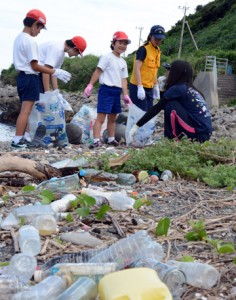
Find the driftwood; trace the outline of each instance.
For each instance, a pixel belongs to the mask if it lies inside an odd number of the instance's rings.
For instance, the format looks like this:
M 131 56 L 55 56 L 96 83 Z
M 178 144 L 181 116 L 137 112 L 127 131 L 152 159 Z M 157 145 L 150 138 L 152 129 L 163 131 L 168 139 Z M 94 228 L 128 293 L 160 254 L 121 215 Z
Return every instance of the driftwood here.
M 32 176 L 37 179 L 42 180 L 49 179 L 53 177 L 61 177 L 62 175 L 60 170 L 49 165 L 45 164 L 41 164 L 29 159 L 21 158 L 22 157 L 13 156 L 9 154 L 4 154 L 6 155 L 0 156 L 0 172 L 12 171 L 16 171 L 28 174 Z

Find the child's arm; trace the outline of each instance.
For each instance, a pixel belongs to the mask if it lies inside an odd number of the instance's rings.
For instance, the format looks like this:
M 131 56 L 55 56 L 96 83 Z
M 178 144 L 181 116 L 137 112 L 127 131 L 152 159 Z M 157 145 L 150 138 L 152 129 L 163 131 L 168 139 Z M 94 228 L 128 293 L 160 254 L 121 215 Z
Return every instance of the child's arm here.
M 93 86 L 98 80 L 103 71 L 101 71 L 103 70 L 97 67 L 94 72 L 91 78 L 89 83 L 85 89 L 84 91 L 84 95 L 85 97 L 89 97 L 93 88 Z
M 126 77 L 125 79 L 124 77 L 122 80 L 122 90 L 124 103 L 128 106 L 131 104 L 132 104 L 132 102 L 128 94 L 127 81 Z

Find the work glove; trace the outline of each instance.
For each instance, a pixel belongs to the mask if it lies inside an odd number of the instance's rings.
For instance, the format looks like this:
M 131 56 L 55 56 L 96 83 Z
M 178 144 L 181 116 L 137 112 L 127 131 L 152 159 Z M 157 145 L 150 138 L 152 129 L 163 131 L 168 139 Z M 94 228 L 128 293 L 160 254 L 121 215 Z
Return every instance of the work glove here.
M 160 91 L 158 83 L 157 82 L 154 86 L 153 91 L 153 98 L 156 99 L 160 99 Z
M 61 69 L 55 69 L 54 73 L 52 75 L 63 81 L 64 83 L 68 83 L 66 82 L 70 81 L 71 77 L 71 74 L 68 72 Z
M 128 95 L 124 95 L 123 98 L 125 105 L 128 106 L 132 104 L 132 102 L 129 96 Z
M 93 88 L 93 85 L 92 84 L 88 84 L 84 91 L 84 95 L 83 93 L 84 97 L 90 97 L 91 92 Z
M 140 127 L 135 124 L 131 129 L 129 133 L 129 137 L 131 141 L 134 141 L 138 131 L 139 128 Z
M 142 85 L 138 85 L 138 89 L 137 94 L 138 99 L 143 100 L 145 99 L 145 91 Z

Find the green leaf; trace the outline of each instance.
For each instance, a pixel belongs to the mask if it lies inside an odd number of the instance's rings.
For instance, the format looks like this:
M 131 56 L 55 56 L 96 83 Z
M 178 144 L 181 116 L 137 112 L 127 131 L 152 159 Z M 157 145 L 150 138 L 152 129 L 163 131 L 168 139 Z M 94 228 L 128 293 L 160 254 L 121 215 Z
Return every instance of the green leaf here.
M 4 267 L 9 265 L 10 264 L 9 260 L 8 262 L 0 262 L 0 267 Z
M 217 244 L 217 250 L 220 254 L 229 253 L 233 253 L 235 252 L 235 248 L 233 243 L 227 242 L 229 243 L 225 243 Z
M 236 264 L 236 258 L 234 258 L 233 263 Z
M 55 197 L 53 193 L 49 190 L 43 190 L 39 195 L 40 198 L 42 199 L 41 204 L 45 205 L 50 204 L 54 199 L 55 201 Z
M 21 215 L 20 220 L 19 226 L 22 227 L 25 223 L 25 218 L 22 216 Z
M 135 209 L 139 209 L 141 206 L 146 205 L 148 206 L 152 204 L 153 203 L 149 200 L 145 198 L 141 198 L 137 200 L 134 202 L 133 208 Z
M 80 195 L 79 195 L 77 199 L 78 199 L 78 203 L 82 206 L 92 206 L 96 204 L 96 202 L 95 198 L 92 197 L 87 195 L 88 194 L 82 194 Z
M 185 255 L 187 256 L 183 256 L 180 260 L 182 262 L 194 262 L 195 261 L 193 257 L 191 256 Z
M 170 225 L 170 219 L 166 217 L 166 218 L 159 219 L 161 220 L 159 221 L 157 226 L 155 232 L 156 235 L 160 236 L 164 235 L 167 236 L 169 227 Z
M 35 187 L 30 185 L 28 186 L 24 186 L 22 189 L 23 192 L 26 192 L 35 191 Z
M 71 201 L 70 202 L 71 208 L 74 209 L 78 207 L 78 200 L 76 199 Z
M 107 212 L 111 210 L 111 207 L 109 205 L 105 204 L 106 205 L 102 205 L 99 210 L 97 214 L 96 215 L 97 219 L 100 220 L 104 217 Z
M 72 214 L 70 213 L 68 213 L 66 217 L 66 220 L 68 223 L 73 221 L 74 220 Z
M 2 199 L 5 203 L 9 198 L 9 195 L 4 195 L 2 198 Z
M 90 212 L 90 211 L 89 207 L 80 207 L 82 208 L 78 208 L 77 211 L 78 215 L 82 217 L 88 216 Z

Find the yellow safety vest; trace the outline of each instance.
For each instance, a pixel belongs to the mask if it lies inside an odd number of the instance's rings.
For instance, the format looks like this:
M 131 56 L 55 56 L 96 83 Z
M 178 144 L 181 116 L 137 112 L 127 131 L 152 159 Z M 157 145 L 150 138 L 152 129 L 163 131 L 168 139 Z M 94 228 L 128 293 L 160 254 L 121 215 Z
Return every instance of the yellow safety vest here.
M 160 66 L 160 61 L 161 51 L 159 47 L 154 47 L 150 42 L 146 45 L 144 45 L 147 54 L 145 59 L 144 60 L 140 70 L 142 83 L 143 87 L 148 88 L 153 88 L 156 81 L 158 69 Z M 135 75 L 135 73 L 136 55 L 134 58 L 134 63 L 132 73 L 130 80 L 132 84 L 138 85 Z

